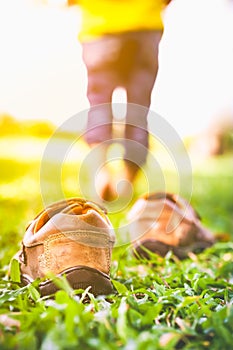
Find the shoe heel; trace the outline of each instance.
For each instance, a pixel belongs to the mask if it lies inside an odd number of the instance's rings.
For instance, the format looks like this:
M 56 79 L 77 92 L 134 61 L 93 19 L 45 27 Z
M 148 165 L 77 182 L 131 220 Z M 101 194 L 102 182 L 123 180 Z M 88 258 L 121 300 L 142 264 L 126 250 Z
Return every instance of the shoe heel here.
M 110 280 L 109 276 L 102 272 L 98 270 L 85 266 L 78 266 L 65 270 L 59 275 L 65 275 L 68 282 L 73 289 L 85 289 L 91 286 L 90 292 L 95 296 L 100 295 L 106 295 L 114 293 L 113 287 Z M 54 294 L 59 288 L 53 281 L 50 280 L 40 283 L 39 288 L 40 288 L 40 292 L 42 296 Z

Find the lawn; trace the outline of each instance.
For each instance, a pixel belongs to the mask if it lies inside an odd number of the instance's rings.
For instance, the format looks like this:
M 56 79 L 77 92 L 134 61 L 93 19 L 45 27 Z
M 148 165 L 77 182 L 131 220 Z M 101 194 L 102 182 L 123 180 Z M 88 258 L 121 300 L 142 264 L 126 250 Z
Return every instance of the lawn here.
M 182 195 L 186 196 L 192 192 L 191 202 L 203 218 L 203 224 L 216 234 L 223 233 L 230 237 L 229 241 L 216 243 L 213 247 L 198 255 L 190 254 L 189 258 L 181 261 L 169 252 L 164 259 L 152 253 L 150 261 L 136 259 L 132 254 L 129 244 L 118 244 L 113 253 L 111 277 L 116 290 L 116 295 L 95 298 L 89 291 L 72 290 L 63 278 L 59 283 L 62 289 L 52 298 L 41 298 L 37 290 L 38 281 L 21 289 L 18 284 L 10 281 L 7 274 L 11 257 L 19 249 L 26 225 L 42 208 L 43 204 L 59 199 L 61 193 L 65 196 L 77 196 L 84 192 L 83 188 L 89 186 L 88 169 L 82 169 L 83 154 L 88 151 L 82 142 L 74 148 L 69 156 L 62 164 L 62 170 L 58 159 L 52 161 L 42 156 L 48 139 L 28 137 L 2 137 L 0 141 L 0 247 L 0 349 L 40 349 L 44 350 L 71 349 L 122 349 L 126 350 L 183 349 L 195 349 L 228 350 L 233 349 L 232 335 L 233 331 L 233 204 L 233 158 L 231 153 L 213 159 L 196 162 L 193 166 L 193 173 L 186 186 L 182 186 Z M 162 172 L 165 189 L 169 191 L 177 191 L 177 175 L 172 167 L 164 165 Z M 126 221 L 127 206 L 121 210 L 110 210 L 110 218 L 117 231 Z M 145 175 L 141 174 L 136 181 L 134 199 L 147 190 L 146 186 Z M 145 168 L 145 174 L 150 174 L 153 189 L 159 190 L 161 180 L 149 168 Z M 3 320 L 7 315 L 13 323 L 7 326 Z M 71 140 L 63 138 L 57 142 L 70 144 Z M 81 169 L 83 174 L 81 185 L 77 179 Z M 153 152 L 157 158 L 156 148 Z

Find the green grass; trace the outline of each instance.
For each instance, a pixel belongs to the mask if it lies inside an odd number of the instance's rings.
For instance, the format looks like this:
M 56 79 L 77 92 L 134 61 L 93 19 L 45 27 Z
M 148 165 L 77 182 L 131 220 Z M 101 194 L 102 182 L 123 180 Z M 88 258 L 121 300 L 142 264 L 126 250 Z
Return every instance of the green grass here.
M 0 248 L 0 349 L 40 349 L 44 350 L 69 349 L 137 350 L 172 349 L 195 349 L 228 350 L 233 349 L 232 337 L 233 329 L 233 242 L 217 243 L 213 247 L 198 255 L 191 254 L 189 258 L 181 261 L 169 252 L 165 258 L 152 254 L 150 260 L 139 260 L 134 257 L 128 245 L 116 248 L 113 253 L 111 276 L 117 293 L 111 296 L 94 298 L 88 291 L 74 291 L 61 280 L 62 290 L 56 293 L 55 298 L 41 298 L 37 290 L 38 281 L 29 286 L 20 288 L 17 283 L 10 282 L 7 275 L 10 260 L 14 253 L 19 249 L 26 225 L 42 208 L 43 198 L 41 193 L 40 160 L 47 141 L 42 139 L 15 139 L 3 138 L 0 142 Z M 232 154 L 224 156 L 194 165 L 193 178 L 192 203 L 203 218 L 203 224 L 215 233 L 228 233 L 233 239 L 233 169 Z M 80 168 L 80 158 L 78 162 L 71 158 L 65 165 L 61 175 L 64 195 L 69 196 L 79 195 L 80 189 L 76 179 Z M 57 199 L 56 164 L 52 164 L 55 170 L 50 167 L 43 181 L 47 190 L 46 201 Z M 176 176 L 171 169 L 164 169 L 163 174 L 167 190 L 176 191 L 177 187 Z M 110 218 L 116 228 L 126 221 L 125 216 L 127 209 L 121 212 L 110 214 Z M 13 319 L 20 321 L 20 327 L 1 325 L 1 315 L 7 315 Z M 135 198 L 147 189 L 142 175 L 138 178 L 135 190 Z M 156 174 L 152 176 L 154 189 L 159 190 Z M 24 151 L 28 147 L 31 153 Z M 91 301 L 86 302 L 87 295 Z

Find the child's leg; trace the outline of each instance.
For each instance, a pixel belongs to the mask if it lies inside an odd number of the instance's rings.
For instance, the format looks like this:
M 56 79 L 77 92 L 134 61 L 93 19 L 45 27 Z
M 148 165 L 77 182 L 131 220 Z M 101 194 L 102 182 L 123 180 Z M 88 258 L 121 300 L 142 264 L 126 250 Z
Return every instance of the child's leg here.
M 87 127 L 85 135 L 85 139 L 91 148 L 88 161 L 92 174 L 95 178 L 95 188 L 92 192 L 93 199 L 98 200 L 101 198 L 108 200 L 111 196 L 110 184 L 111 179 L 106 161 L 109 142 L 112 138 L 112 105 L 111 107 L 112 93 L 116 86 L 116 76 L 114 63 L 116 59 L 112 47 L 113 43 L 111 37 L 107 37 L 91 42 L 83 44 L 83 59 L 87 68 L 88 80 L 87 95 L 90 105 L 90 109 L 88 113 Z
M 148 141 L 147 118 L 148 110 L 151 100 L 151 94 L 158 71 L 158 47 L 162 35 L 162 31 L 153 31 L 149 32 L 141 32 L 136 34 L 135 40 L 137 40 L 138 50 L 132 62 L 131 73 L 126 83 L 127 97 L 128 106 L 127 109 L 125 136 L 125 169 L 124 176 L 130 183 L 134 180 L 140 167 L 145 163 L 148 151 Z

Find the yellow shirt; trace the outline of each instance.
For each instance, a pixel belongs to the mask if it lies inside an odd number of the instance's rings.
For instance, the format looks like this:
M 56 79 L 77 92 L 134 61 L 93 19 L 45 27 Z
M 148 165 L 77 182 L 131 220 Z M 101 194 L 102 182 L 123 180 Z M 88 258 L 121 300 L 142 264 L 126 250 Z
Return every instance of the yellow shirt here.
M 163 28 L 161 13 L 164 7 L 164 0 L 76 0 L 77 4 L 80 5 L 80 9 L 82 13 L 82 24 L 79 36 L 79 41 L 89 41 L 97 38 L 105 34 L 114 34 L 128 31 L 147 30 L 158 30 Z

